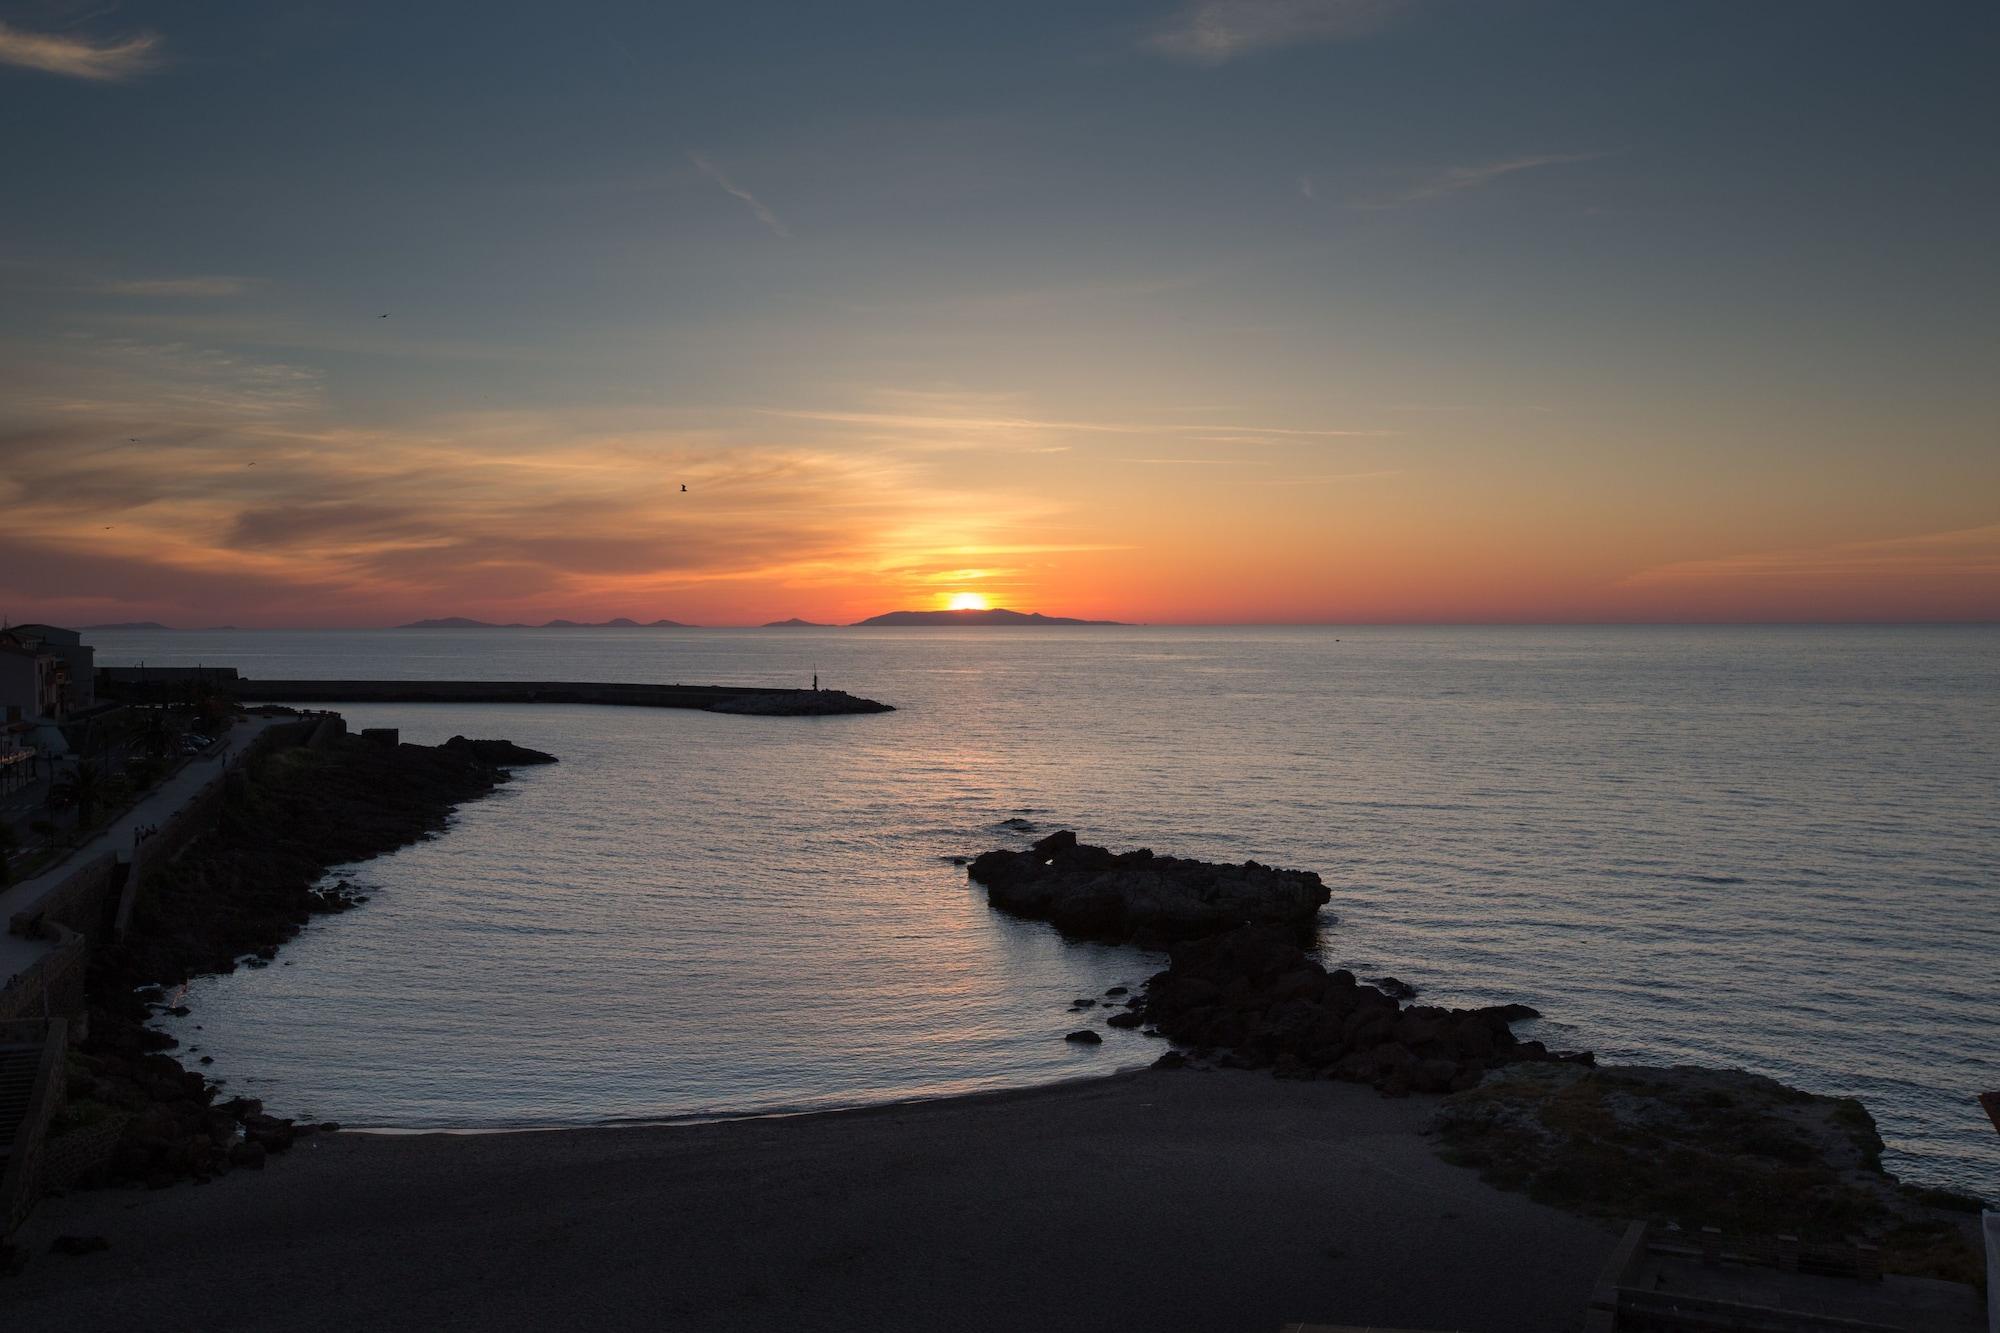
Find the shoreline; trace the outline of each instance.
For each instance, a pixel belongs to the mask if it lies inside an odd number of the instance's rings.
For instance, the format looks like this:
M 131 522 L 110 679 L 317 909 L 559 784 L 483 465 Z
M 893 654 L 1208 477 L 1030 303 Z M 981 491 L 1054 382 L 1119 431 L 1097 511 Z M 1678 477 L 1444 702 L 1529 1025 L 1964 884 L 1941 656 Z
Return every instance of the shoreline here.
M 973 1329 L 1264 1328 L 1295 1320 L 1535 1331 L 1574 1325 L 1616 1233 L 1602 1225 L 1496 1190 L 1438 1157 L 1424 1131 L 1434 1098 L 1387 1099 L 1354 1084 L 1282 1082 L 1257 1073 L 1138 1070 L 1041 1086 L 841 1110 L 685 1125 L 596 1127 L 518 1134 L 326 1135 L 300 1145 L 271 1181 L 227 1177 L 202 1189 L 90 1191 L 47 1202 L 21 1233 L 28 1262 L 6 1291 L 22 1318 L 83 1322 L 141 1309 L 200 1308 L 222 1328 L 339 1328 L 386 1321 L 438 1327 L 535 1328 L 587 1320 L 600 1327 Z M 72 1257 L 45 1253 L 57 1234 L 102 1234 L 109 1253 Z
M 470 1137 L 489 1135 L 580 1133 L 634 1129 L 664 1129 L 821 1116 L 851 1115 L 925 1106 L 944 1102 L 1000 1100 L 1141 1075 L 1151 1067 L 1150 1062 L 1119 1067 L 1107 1072 L 1070 1075 L 1049 1081 L 965 1091 L 901 1094 L 885 1100 L 833 1105 L 738 1111 L 697 1112 L 677 1117 L 632 1117 L 579 1123 L 481 1127 L 475 1126 L 402 1127 L 365 1125 L 342 1122 L 340 1132 L 390 1138 L 412 1138 L 430 1135 Z

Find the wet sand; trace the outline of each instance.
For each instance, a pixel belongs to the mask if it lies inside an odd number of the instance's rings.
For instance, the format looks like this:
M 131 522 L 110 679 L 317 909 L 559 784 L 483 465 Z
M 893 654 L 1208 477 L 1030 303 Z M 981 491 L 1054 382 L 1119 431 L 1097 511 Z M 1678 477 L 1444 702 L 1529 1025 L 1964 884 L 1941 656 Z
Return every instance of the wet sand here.
M 1143 1072 L 1043 1089 L 824 1114 L 700 1125 L 489 1135 L 332 1135 L 307 1140 L 261 1175 L 240 1171 L 207 1186 L 84 1192 L 45 1202 L 15 1239 L 31 1257 L 24 1273 L 0 1281 L 0 1307 L 12 1329 L 332 1329 L 1045 1330 L 1251 1330 L 1272 1333 L 1287 1321 L 1531 1333 L 1578 1329 L 1593 1279 L 1616 1239 L 1608 1229 L 1494 1190 L 1437 1157 L 1422 1132 L 1433 1098 L 1385 1099 L 1365 1087 L 1227 1072 Z M 60 1233 L 105 1235 L 110 1251 L 70 1258 L 46 1252 Z

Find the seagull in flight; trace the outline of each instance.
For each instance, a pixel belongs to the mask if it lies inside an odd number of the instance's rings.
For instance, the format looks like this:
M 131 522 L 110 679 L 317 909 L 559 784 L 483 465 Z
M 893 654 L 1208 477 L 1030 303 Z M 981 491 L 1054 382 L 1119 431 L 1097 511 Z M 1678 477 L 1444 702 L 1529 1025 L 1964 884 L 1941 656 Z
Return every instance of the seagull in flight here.
M 680 493 L 686 493 L 688 488 L 685 483 L 680 485 Z
M 386 318 L 390 317 L 388 313 L 383 313 L 378 316 L 378 318 L 386 319 Z

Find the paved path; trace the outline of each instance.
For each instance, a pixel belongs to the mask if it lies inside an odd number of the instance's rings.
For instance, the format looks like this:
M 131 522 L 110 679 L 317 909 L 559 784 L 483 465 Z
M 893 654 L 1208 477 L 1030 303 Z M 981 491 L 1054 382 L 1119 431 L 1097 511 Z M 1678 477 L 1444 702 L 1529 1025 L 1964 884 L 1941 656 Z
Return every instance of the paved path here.
M 0 892 L 0 932 L 16 913 L 29 910 L 77 865 L 110 849 L 123 861 L 130 858 L 138 828 L 164 824 L 185 805 L 223 768 L 238 761 L 247 747 L 272 726 L 295 720 L 289 717 L 254 717 L 236 722 L 218 752 L 191 761 L 91 839 L 42 872 Z M 31 966 L 52 947 L 48 942 L 0 933 L 0 985 Z

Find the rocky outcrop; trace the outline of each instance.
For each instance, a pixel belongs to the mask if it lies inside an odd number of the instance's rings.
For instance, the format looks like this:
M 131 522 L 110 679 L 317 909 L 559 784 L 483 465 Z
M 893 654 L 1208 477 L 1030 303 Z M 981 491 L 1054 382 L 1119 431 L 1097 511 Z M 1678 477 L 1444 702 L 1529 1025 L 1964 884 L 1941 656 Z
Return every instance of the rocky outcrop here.
M 707 706 L 707 711 L 730 714 L 757 716 L 821 716 L 875 713 L 894 711 L 893 706 L 838 690 L 800 690 L 784 692 L 738 696 L 721 700 Z
M 1518 1041 L 1509 1026 L 1515 1007 L 1461 1009 L 1404 1004 L 1342 968 L 1330 971 L 1300 948 L 1285 931 L 1250 925 L 1172 948 L 1170 966 L 1148 981 L 1139 1014 L 1160 1033 L 1204 1056 L 1235 1067 L 1272 1068 L 1279 1076 L 1340 1079 L 1368 1083 L 1388 1093 L 1447 1092 L 1474 1087 L 1488 1070 L 1512 1063 L 1556 1061 L 1590 1063 L 1589 1054 L 1554 1054 L 1537 1041 Z
M 1301 936 L 1308 936 L 1330 895 L 1317 874 L 1247 862 L 1236 865 L 1160 856 L 1145 848 L 1121 854 L 1079 842 L 1074 832 L 1064 830 L 1045 837 L 1025 851 L 993 850 L 976 857 L 968 869 L 969 876 L 986 887 L 992 906 L 1015 915 L 1050 921 L 1064 933 L 1081 937 L 1152 946 L 1209 935 L 1251 922 L 1283 927 Z
M 557 758 L 548 753 L 517 745 L 505 739 L 470 739 L 460 734 L 445 742 L 444 748 L 458 750 L 469 754 L 483 764 L 498 768 L 557 763 Z
M 1731 1235 L 1796 1236 L 1809 1243 L 1872 1238 L 1889 1270 L 1977 1283 L 1983 1267 L 1974 1239 L 1980 1200 L 1903 1186 L 1881 1166 L 1883 1143 L 1867 1110 L 1855 1099 L 1813 1095 L 1746 1071 L 1693 1067 L 1606 1066 L 1592 1069 L 1544 1064 L 1509 1068 L 1440 1103 L 1434 1122 L 1447 1159 L 1478 1169 L 1489 1182 L 1586 1215 L 1674 1224 L 1691 1235 L 1711 1226 Z
M 268 1115 L 259 1102 L 238 1098 L 218 1102 L 218 1086 L 166 1053 L 179 1043 L 146 1024 L 153 1012 L 187 1012 L 167 990 L 194 975 L 263 965 L 315 914 L 346 910 L 366 900 L 346 881 L 320 888 L 326 869 L 372 857 L 440 831 L 457 803 L 484 795 L 509 778 L 502 765 L 549 760 L 503 741 L 454 741 L 445 745 L 385 747 L 347 736 L 320 750 L 284 750 L 255 761 L 247 773 L 233 776 L 218 825 L 156 874 L 136 901 L 129 933 L 92 949 L 88 976 L 89 1036 L 72 1054 L 64 1107 L 51 1127 L 51 1143 L 68 1133 L 115 1133 L 115 1144 L 96 1181 L 163 1186 L 183 1178 L 206 1179 L 236 1168 L 256 1168 L 306 1134 L 329 1128 Z

